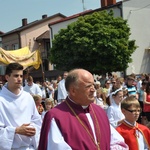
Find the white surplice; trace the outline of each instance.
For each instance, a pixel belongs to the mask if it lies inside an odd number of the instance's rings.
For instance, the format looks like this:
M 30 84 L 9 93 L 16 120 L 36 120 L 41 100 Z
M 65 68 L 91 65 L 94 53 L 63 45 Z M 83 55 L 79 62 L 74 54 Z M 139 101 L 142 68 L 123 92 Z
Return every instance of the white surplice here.
M 111 105 L 112 106 L 109 106 L 107 110 L 107 115 L 110 123 L 115 129 L 118 125 L 118 121 L 119 121 L 125 118 L 124 115 L 121 110 L 120 105 L 121 104 L 117 105 L 114 101 Z
M 6 85 L 8 84 L 4 85 L 0 94 L 0 150 L 26 150 L 33 150 L 37 149 L 39 143 L 39 139 L 42 121 L 40 116 L 36 108 L 34 101 L 32 97 L 29 93 L 25 92 L 21 86 L 21 92 L 17 95 L 16 95 L 8 90 Z M 35 135 L 30 137 L 18 134 L 15 134 L 15 131 L 16 127 L 20 126 L 23 124 L 28 124 L 28 123 L 36 129 L 36 133 Z
M 34 83 L 30 86 L 28 84 L 23 87 L 24 91 L 25 91 L 31 94 L 32 95 L 40 95 L 42 98 L 42 91 L 39 86 L 40 85 L 38 85 Z

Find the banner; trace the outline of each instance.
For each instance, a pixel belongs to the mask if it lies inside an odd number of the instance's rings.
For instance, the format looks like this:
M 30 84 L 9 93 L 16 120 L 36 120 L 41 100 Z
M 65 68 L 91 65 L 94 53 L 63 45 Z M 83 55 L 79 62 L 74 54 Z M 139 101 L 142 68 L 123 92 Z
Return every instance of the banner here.
M 1 48 L 0 49 L 0 62 L 5 63 L 3 64 L 8 64 L 13 62 L 17 62 L 24 66 L 24 68 L 28 68 L 26 67 L 32 66 L 36 69 L 38 69 L 39 68 L 41 63 L 42 63 L 39 50 L 33 51 L 35 52 L 30 52 L 29 48 L 27 47 L 22 48 L 17 50 L 10 50 L 8 51 Z

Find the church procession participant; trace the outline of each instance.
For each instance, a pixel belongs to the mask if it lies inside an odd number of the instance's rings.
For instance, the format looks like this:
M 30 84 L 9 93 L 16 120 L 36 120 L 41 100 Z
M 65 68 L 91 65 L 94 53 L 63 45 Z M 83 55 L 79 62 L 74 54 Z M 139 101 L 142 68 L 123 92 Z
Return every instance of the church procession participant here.
M 24 91 L 22 86 L 23 74 L 23 66 L 17 63 L 10 63 L 6 68 L 5 79 L 6 77 L 7 82 L 2 88 L 2 90 L 0 94 L 0 150 L 36 150 L 38 146 L 39 140 L 40 131 L 42 122 L 39 114 L 34 103 L 33 97 L 28 93 Z
M 54 92 L 53 83 L 49 82 L 51 81 L 47 81 L 43 83 L 46 88 L 46 89 L 48 93 L 47 99 L 48 98 L 53 98 L 54 96 Z
M 45 108 L 44 111 L 43 111 L 41 116 L 43 121 L 44 117 L 44 116 L 46 113 L 47 112 L 51 109 L 55 107 L 54 99 L 52 98 L 46 98 L 45 101 L 44 106 L 45 104 Z
M 28 92 L 32 95 L 40 95 L 42 98 L 42 92 L 38 84 L 34 83 L 33 81 L 33 77 L 32 76 L 28 76 L 27 80 L 27 84 L 23 87 L 24 91 Z
M 68 94 L 67 93 L 65 86 L 65 80 L 68 75 L 68 73 L 66 70 L 63 74 L 63 78 L 60 82 L 59 80 L 58 87 L 58 91 L 57 96 L 58 104 L 59 104 L 65 100 Z
M 110 125 L 106 114 L 104 110 L 95 104 L 93 103 L 95 99 L 94 94 L 95 91 L 94 86 L 94 80 L 92 74 L 86 70 L 82 69 L 75 69 L 70 71 L 66 79 L 65 84 L 66 89 L 68 93 L 68 96 L 65 101 L 60 104 L 49 111 L 45 115 L 42 127 L 39 146 L 39 150 L 86 150 L 84 149 L 91 150 L 108 150 L 112 149 L 123 150 L 127 150 L 128 146 L 124 142 L 124 140 L 118 132 Z
M 125 117 L 125 120 L 116 128 L 118 132 L 122 135 L 125 140 L 126 144 L 129 146 L 129 150 L 149 150 L 150 148 L 150 131 L 147 127 L 136 122 L 139 117 L 141 110 L 140 104 L 138 100 L 134 97 L 136 96 L 129 96 L 121 102 L 121 108 L 123 113 Z
M 37 109 L 40 115 L 41 115 L 44 110 L 42 103 L 41 105 L 42 99 L 42 97 L 38 95 L 33 95 L 33 98 Z
M 94 103 L 101 107 L 106 111 L 107 111 L 108 106 L 106 102 L 104 102 L 104 100 L 102 98 L 102 89 L 100 88 L 98 89 L 94 89 L 96 90 L 96 94 L 95 98 Z
M 123 112 L 122 114 L 120 106 L 122 99 L 123 101 L 123 93 L 122 89 L 117 89 L 116 91 L 112 92 L 113 101 L 110 106 L 109 106 L 107 110 L 107 114 L 110 124 L 115 128 L 123 121 L 124 117 Z

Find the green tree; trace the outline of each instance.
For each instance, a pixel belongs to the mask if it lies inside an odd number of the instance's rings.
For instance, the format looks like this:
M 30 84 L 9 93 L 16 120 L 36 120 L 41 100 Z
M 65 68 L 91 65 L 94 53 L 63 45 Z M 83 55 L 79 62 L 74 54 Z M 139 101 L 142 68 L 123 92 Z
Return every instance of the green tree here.
M 128 25 L 126 20 L 124 20 L 120 17 L 114 17 L 112 9 L 110 12 L 103 11 L 80 17 L 79 17 L 77 21 L 72 23 L 68 25 L 66 29 L 61 29 L 55 37 L 52 43 L 53 47 L 51 48 L 51 52 L 50 59 L 51 63 L 56 64 L 56 69 L 63 70 L 69 70 L 75 68 L 83 68 L 88 70 L 93 73 L 103 73 L 115 71 L 123 71 L 128 67 L 128 63 L 132 62 L 131 55 L 135 50 L 136 48 L 135 44 L 135 40 L 129 40 L 130 33 L 130 29 Z

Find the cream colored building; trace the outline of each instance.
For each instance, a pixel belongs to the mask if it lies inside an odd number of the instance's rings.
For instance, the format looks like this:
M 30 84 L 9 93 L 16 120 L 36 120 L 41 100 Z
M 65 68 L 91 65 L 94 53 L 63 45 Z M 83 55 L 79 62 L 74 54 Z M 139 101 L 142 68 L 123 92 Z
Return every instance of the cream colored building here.
M 49 61 L 48 59 L 50 48 L 50 31 L 48 25 L 51 21 L 52 22 L 59 20 L 63 18 L 65 18 L 67 17 L 63 15 L 59 13 L 57 14 L 55 14 L 49 17 L 47 15 L 43 15 L 41 19 L 30 23 L 29 24 L 27 18 L 22 19 L 22 26 L 11 31 L 3 34 L 1 35 L 0 36 L 2 39 L 2 48 L 6 50 L 13 50 L 21 48 L 28 46 L 31 52 L 36 50 L 38 49 L 40 50 L 43 63 L 44 70 L 46 70 L 46 71 L 51 69 L 51 65 L 49 65 Z

